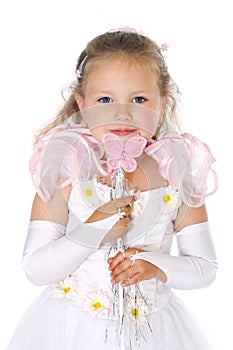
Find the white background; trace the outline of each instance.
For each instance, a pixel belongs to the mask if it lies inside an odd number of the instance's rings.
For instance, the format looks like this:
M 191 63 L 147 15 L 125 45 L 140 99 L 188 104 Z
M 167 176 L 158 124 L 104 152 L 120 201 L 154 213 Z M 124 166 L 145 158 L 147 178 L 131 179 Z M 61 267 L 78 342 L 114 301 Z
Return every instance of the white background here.
M 28 160 L 32 151 L 32 134 L 38 127 L 52 117 L 62 102 L 60 92 L 64 86 L 74 78 L 74 70 L 77 57 L 89 40 L 107 30 L 127 25 L 142 31 L 160 43 L 166 43 L 170 46 L 166 56 L 170 72 L 183 92 L 183 129 L 194 134 L 209 144 L 213 153 L 217 160 L 216 167 L 219 177 L 219 190 L 214 196 L 207 199 L 210 222 L 220 265 L 217 280 L 211 287 L 197 291 L 177 292 L 195 313 L 203 328 L 211 338 L 217 349 L 221 350 L 233 348 L 231 332 L 232 300 L 232 225 L 230 220 L 232 213 L 232 188 L 230 168 L 232 157 L 231 133 L 232 111 L 232 82 L 233 78 L 232 23 L 230 1 L 201 0 L 191 1 L 186 0 L 134 1 L 119 0 L 115 1 L 100 0 L 94 1 L 53 1 L 10 0 L 0 3 L 0 104 L 1 120 L 0 124 L 1 176 L 1 200 L 0 277 L 0 349 L 4 349 L 21 317 L 28 306 L 40 292 L 42 288 L 33 286 L 26 278 L 21 267 L 21 256 L 25 239 L 31 204 L 34 194 L 28 169 Z

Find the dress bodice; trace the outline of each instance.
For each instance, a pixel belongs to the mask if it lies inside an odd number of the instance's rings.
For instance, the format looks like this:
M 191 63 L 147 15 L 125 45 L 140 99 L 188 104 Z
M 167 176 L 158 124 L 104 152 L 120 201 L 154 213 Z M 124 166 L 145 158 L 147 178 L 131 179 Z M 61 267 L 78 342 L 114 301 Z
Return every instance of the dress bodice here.
M 129 230 L 125 238 L 125 245 L 128 247 L 135 247 L 150 251 L 158 252 L 169 253 L 171 248 L 173 235 L 173 221 L 177 213 L 178 207 L 180 203 L 178 192 L 168 186 L 154 189 L 136 194 L 136 199 L 131 213 L 132 220 L 129 226 Z M 101 246 L 86 259 L 69 278 L 69 283 L 76 283 L 78 292 L 73 294 L 73 301 L 83 308 L 88 304 L 87 300 L 92 297 L 97 299 L 101 298 L 106 305 L 106 308 L 101 308 L 100 317 L 109 317 L 109 308 L 114 298 L 112 286 L 107 261 L 108 257 L 115 255 L 116 251 L 111 243 Z M 71 217 L 73 216 L 84 222 L 88 218 L 95 208 L 109 201 L 111 188 L 96 181 L 96 176 L 92 180 L 84 181 L 77 180 L 73 185 L 69 201 L 69 212 Z M 142 299 L 142 304 L 146 301 L 145 305 L 152 311 L 159 309 L 166 304 L 170 297 L 170 288 L 158 280 L 154 278 L 153 279 L 141 282 L 139 286 Z M 73 223 L 78 221 L 70 219 L 66 230 L 74 230 Z

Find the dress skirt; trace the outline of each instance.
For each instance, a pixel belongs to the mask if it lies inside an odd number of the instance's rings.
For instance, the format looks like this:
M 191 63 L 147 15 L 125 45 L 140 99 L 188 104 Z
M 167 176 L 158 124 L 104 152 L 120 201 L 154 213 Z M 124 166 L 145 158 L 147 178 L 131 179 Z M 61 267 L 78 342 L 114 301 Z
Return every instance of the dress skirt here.
M 135 329 L 131 328 L 131 335 L 127 337 L 125 346 L 120 345 L 117 321 L 97 318 L 92 318 L 89 314 L 73 304 L 55 297 L 46 289 L 42 294 L 29 308 L 20 322 L 6 350 L 117 350 L 183 350 L 208 350 L 212 349 L 196 323 L 192 314 L 187 309 L 177 296 L 173 294 L 167 304 L 156 312 L 151 313 L 148 317 L 148 323 L 141 328 L 139 334 L 135 335 Z

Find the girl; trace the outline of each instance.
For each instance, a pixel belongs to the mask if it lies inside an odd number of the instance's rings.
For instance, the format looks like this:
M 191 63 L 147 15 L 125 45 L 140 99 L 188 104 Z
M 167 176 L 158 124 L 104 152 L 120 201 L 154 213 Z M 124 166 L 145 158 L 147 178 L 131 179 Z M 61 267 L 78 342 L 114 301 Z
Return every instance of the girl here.
M 30 168 L 37 193 L 34 198 L 22 264 L 28 277 L 35 285 L 49 285 L 27 312 L 18 327 L 7 350 L 34 350 L 115 349 L 206 350 L 210 347 L 184 306 L 173 293 L 171 289 L 192 289 L 206 287 L 215 279 L 217 265 L 204 202 L 206 196 L 216 189 L 216 177 L 212 182 L 213 188 L 209 189 L 207 178 L 213 173 L 211 166 L 214 160 L 207 146 L 192 135 L 179 133 L 175 115 L 177 104 L 178 89 L 169 74 L 160 48 L 151 39 L 132 31 L 119 30 L 101 35 L 93 39 L 79 57 L 76 70 L 77 79 L 72 86 L 70 96 L 55 120 L 44 128 L 37 136 L 37 145 L 30 161 Z M 177 239 L 179 255 L 170 255 L 173 236 Z M 121 248 L 115 244 L 121 240 Z M 116 193 L 122 184 L 121 193 Z

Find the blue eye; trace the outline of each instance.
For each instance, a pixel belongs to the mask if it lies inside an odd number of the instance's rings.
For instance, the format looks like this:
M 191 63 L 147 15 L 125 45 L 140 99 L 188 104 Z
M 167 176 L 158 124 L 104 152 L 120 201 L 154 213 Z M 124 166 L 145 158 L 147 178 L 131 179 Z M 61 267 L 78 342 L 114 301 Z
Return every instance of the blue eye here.
M 139 103 L 140 104 L 146 101 L 146 99 L 145 98 L 140 96 L 137 96 L 132 99 L 132 103 Z
M 98 98 L 98 102 L 105 103 L 111 103 L 112 101 L 112 99 L 108 97 L 103 97 L 99 99 Z

